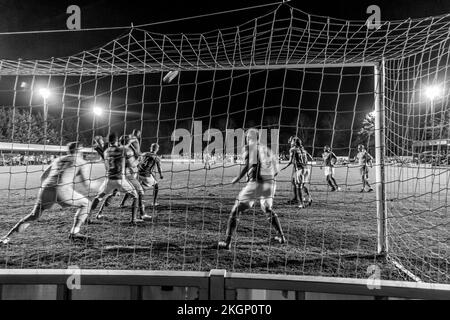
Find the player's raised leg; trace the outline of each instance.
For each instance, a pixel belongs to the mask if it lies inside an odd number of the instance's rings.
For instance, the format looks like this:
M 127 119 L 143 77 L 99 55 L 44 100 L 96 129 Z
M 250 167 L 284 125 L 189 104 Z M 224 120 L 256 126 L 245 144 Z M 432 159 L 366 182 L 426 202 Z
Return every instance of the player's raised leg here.
M 7 234 L 0 239 L 1 243 L 6 244 L 10 242 L 10 237 L 15 233 L 23 232 L 29 227 L 31 223 L 38 220 L 41 216 L 43 211 L 47 209 L 52 207 L 55 202 L 56 204 L 56 188 L 41 188 L 39 192 L 37 201 L 33 207 L 32 211 L 18 222 L 9 230 Z

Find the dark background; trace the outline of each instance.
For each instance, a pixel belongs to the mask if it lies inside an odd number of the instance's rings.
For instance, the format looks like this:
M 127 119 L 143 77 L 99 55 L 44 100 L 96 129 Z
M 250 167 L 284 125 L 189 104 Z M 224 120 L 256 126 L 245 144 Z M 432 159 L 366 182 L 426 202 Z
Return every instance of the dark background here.
M 83 77 L 82 81 L 76 77 L 69 77 L 64 85 L 63 77 L 51 79 L 50 86 L 61 92 L 65 89 L 64 109 L 61 108 L 61 99 L 49 99 L 49 119 L 55 130 L 64 134 L 61 143 L 76 139 L 88 144 L 96 133 L 105 135 L 111 130 L 126 133 L 135 128 L 142 128 L 144 132 L 144 149 L 157 140 L 162 146 L 162 153 L 170 153 L 172 143 L 169 136 L 176 127 L 191 130 L 193 120 L 203 121 L 203 130 L 210 126 L 221 130 L 252 127 L 280 128 L 282 145 L 291 134 L 299 134 L 310 152 L 317 155 L 325 144 L 331 144 L 337 154 L 345 156 L 353 153 L 356 144 L 362 142 L 358 134 L 365 116 L 373 110 L 373 75 L 369 67 L 319 70 L 286 70 L 239 72 L 231 75 L 230 71 L 205 72 L 182 72 L 180 79 L 180 92 L 177 83 L 161 87 L 161 74 L 128 77 L 102 78 Z M 66 29 L 66 8 L 73 3 L 81 6 L 82 28 L 114 27 L 144 24 L 270 3 L 275 3 L 270 1 L 72 1 L 19 1 L 5 0 L 0 2 L 0 59 L 44 59 L 71 55 L 100 46 L 126 32 L 128 30 L 87 31 L 54 33 L 12 34 L 4 33 L 38 30 Z M 308 13 L 350 20 L 365 20 L 369 16 L 365 9 L 372 4 L 380 5 L 382 20 L 400 20 L 450 13 L 450 1 L 406 1 L 290 1 L 291 5 Z M 164 34 L 202 32 L 237 25 L 274 10 L 275 6 L 271 6 L 209 17 L 145 27 L 150 31 Z M 42 102 L 25 90 L 14 95 L 15 77 L 3 77 L 0 81 L 0 104 L 7 107 L 14 106 L 37 112 L 42 109 Z M 111 118 L 95 122 L 89 110 L 94 102 L 112 107 Z M 35 79 L 35 87 L 49 81 L 44 77 Z M 20 77 L 19 82 L 32 82 L 31 77 Z M 343 74 L 344 80 L 339 91 L 337 85 Z M 112 82 L 114 93 L 111 103 L 110 87 Z M 229 94 L 232 98 L 219 98 Z M 81 92 L 82 99 L 76 96 Z

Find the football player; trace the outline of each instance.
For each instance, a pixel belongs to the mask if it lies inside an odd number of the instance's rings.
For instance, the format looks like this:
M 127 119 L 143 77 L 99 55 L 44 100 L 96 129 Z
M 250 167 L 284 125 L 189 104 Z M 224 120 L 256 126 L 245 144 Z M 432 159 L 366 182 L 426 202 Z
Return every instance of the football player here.
M 153 207 L 158 206 L 157 198 L 159 189 L 158 182 L 155 177 L 154 171 L 156 169 L 158 173 L 161 180 L 163 179 L 161 168 L 161 161 L 158 155 L 159 146 L 156 142 L 151 145 L 150 152 L 142 153 L 141 159 L 138 166 L 138 179 L 145 191 L 146 190 L 153 187 Z
M 4 237 L 0 239 L 1 243 L 6 244 L 10 241 L 10 236 L 17 232 L 23 232 L 30 226 L 31 222 L 38 220 L 44 211 L 53 207 L 54 203 L 63 207 L 74 207 L 78 208 L 75 214 L 73 225 L 70 231 L 70 239 L 74 240 L 79 239 L 85 239 L 89 238 L 80 233 L 80 229 L 88 217 L 89 211 L 91 204 L 88 198 L 74 189 L 75 179 L 78 177 L 88 190 L 89 186 L 89 164 L 84 160 L 80 151 L 81 146 L 76 142 L 68 143 L 68 154 L 55 159 L 44 172 L 41 177 L 41 185 L 36 202 L 31 212 L 17 223 Z
M 119 146 L 117 137 L 115 133 L 111 133 L 108 138 L 109 142 L 109 147 L 105 150 L 104 154 L 106 170 L 106 179 L 100 187 L 99 192 L 92 203 L 91 211 L 94 211 L 102 199 L 107 195 L 109 195 L 116 189 L 122 192 L 131 194 L 134 200 L 138 200 L 138 193 L 134 187 L 126 177 L 126 167 L 132 167 L 130 159 L 126 157 L 126 150 L 123 146 Z M 144 221 L 137 215 L 138 207 L 138 201 L 134 201 L 132 208 L 132 222 L 136 223 Z M 96 216 L 96 217 L 100 219 L 103 206 Z
M 331 188 L 331 192 L 338 191 L 342 190 L 341 189 L 336 182 L 334 178 L 335 170 L 335 165 L 337 161 L 337 159 L 336 155 L 332 152 L 330 147 L 327 145 L 324 147 L 324 151 L 322 155 L 323 161 L 324 173 L 328 184 Z
M 295 199 L 298 199 L 300 209 L 305 207 L 302 191 L 308 196 L 308 205 L 310 206 L 312 203 L 312 199 L 310 195 L 309 191 L 305 184 L 308 173 L 307 172 L 308 157 L 300 139 L 297 137 L 293 137 L 290 141 L 291 145 L 289 162 L 282 170 L 287 169 L 292 163 L 293 167 L 293 173 L 294 187 Z
M 219 249 L 230 249 L 232 237 L 237 227 L 238 215 L 248 209 L 252 208 L 255 201 L 259 200 L 263 212 L 267 214 L 272 225 L 279 234 L 273 239 L 283 245 L 286 241 L 279 218 L 272 208 L 276 187 L 276 183 L 275 179 L 278 173 L 278 161 L 267 146 L 259 144 L 259 132 L 255 129 L 249 129 L 246 135 L 246 145 L 244 151 L 244 158 L 245 164 L 240 173 L 232 182 L 233 184 L 238 183 L 246 174 L 248 179 L 246 186 L 240 192 L 230 213 L 227 225 L 226 237 L 225 241 L 220 241 L 218 244 Z
M 373 158 L 366 150 L 364 146 L 364 145 L 359 144 L 361 145 L 358 145 L 358 152 L 356 158 L 357 161 L 360 168 L 360 172 L 362 183 L 362 188 L 360 192 L 362 193 L 365 191 L 365 187 L 369 187 L 368 192 L 372 192 L 373 190 L 369 182 L 369 165 L 372 169 L 373 165 Z

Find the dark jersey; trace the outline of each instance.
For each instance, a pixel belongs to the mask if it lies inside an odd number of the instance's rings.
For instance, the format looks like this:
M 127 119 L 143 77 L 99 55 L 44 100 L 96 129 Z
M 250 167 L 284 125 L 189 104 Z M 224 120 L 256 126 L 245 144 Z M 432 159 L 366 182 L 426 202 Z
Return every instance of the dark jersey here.
M 290 161 L 294 166 L 295 169 L 304 169 L 307 164 L 307 155 L 304 149 L 297 147 L 292 147 L 290 150 Z
M 105 150 L 104 155 L 106 171 L 107 178 L 112 179 L 121 179 L 125 172 L 126 160 L 124 147 L 112 146 Z
M 366 151 L 361 151 L 363 152 L 359 152 L 356 157 L 360 166 L 365 166 L 372 163 L 373 159 L 373 157 Z
M 99 155 L 103 160 L 105 160 L 104 155 L 104 153 L 109 146 L 109 144 L 110 143 L 106 142 L 101 145 L 97 143 L 95 144 L 94 149 Z
M 158 155 L 154 153 L 150 152 L 147 152 L 143 154 L 142 153 L 141 160 L 139 163 L 138 168 L 139 175 L 143 176 L 148 177 L 153 174 L 153 173 L 155 169 L 155 166 L 159 173 L 161 173 L 160 163 L 160 159 Z
M 336 155 L 332 152 L 324 152 L 322 155 L 323 160 L 324 162 L 324 166 L 330 167 L 334 167 L 335 163 L 336 163 L 337 159 Z
M 138 172 L 138 161 L 133 151 L 130 147 L 126 147 L 124 148 L 126 163 L 125 161 L 126 169 L 126 174 L 128 175 L 132 175 Z
M 140 157 L 141 156 L 140 145 L 139 139 L 135 136 L 130 134 L 129 137 L 129 142 L 128 144 L 131 149 L 134 153 L 134 155 L 136 158 L 136 159 Z

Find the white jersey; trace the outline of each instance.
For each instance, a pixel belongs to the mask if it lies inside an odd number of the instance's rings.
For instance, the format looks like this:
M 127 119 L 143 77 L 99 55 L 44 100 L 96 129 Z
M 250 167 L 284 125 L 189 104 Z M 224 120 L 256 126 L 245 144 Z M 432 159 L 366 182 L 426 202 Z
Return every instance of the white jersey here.
M 79 155 L 67 155 L 58 158 L 52 162 L 52 164 L 47 168 L 42 177 L 42 187 L 48 187 L 67 186 L 75 183 L 75 179 L 80 176 L 81 181 L 85 181 L 89 175 L 88 168 L 88 163 Z

